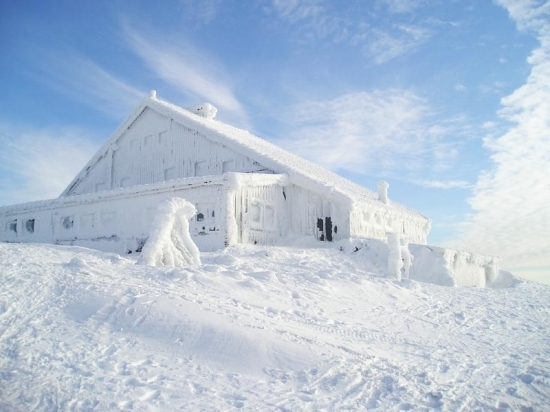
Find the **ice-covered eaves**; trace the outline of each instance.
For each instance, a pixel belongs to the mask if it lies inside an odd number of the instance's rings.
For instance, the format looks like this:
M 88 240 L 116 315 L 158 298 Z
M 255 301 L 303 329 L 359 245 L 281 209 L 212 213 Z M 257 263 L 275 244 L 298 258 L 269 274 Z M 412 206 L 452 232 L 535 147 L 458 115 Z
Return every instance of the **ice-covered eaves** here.
M 148 107 L 164 115 L 185 126 L 198 131 L 211 140 L 219 143 L 249 158 L 278 173 L 288 175 L 291 182 L 295 184 L 325 196 L 332 200 L 351 208 L 356 204 L 372 204 L 400 212 L 428 222 L 429 219 L 417 212 L 391 200 L 386 205 L 379 201 L 376 193 L 337 174 L 323 167 L 294 154 L 270 142 L 256 136 L 247 131 L 226 124 L 214 119 L 205 118 L 183 108 L 157 98 L 155 94 L 151 94 L 143 99 L 139 105 L 122 124 L 61 195 L 66 196 L 74 185 L 85 176 L 87 172 L 109 149 L 131 126 L 144 110 Z
M 98 201 L 131 197 L 142 194 L 163 193 L 206 186 L 216 185 L 220 185 L 231 188 L 241 185 L 255 186 L 276 184 L 284 187 L 288 181 L 288 176 L 284 175 L 258 175 L 235 173 L 226 173 L 221 175 L 206 176 L 177 179 L 150 184 L 138 185 L 125 188 L 75 195 L 58 197 L 58 198 L 25 203 L 0 207 L 0 215 L 7 216 L 25 212 L 29 212 L 52 209 L 62 206 L 71 206 Z
M 266 186 L 277 185 L 282 187 L 286 186 L 290 183 L 288 175 L 284 174 L 271 174 L 249 173 L 224 173 L 227 182 L 227 186 L 234 188 L 245 186 Z

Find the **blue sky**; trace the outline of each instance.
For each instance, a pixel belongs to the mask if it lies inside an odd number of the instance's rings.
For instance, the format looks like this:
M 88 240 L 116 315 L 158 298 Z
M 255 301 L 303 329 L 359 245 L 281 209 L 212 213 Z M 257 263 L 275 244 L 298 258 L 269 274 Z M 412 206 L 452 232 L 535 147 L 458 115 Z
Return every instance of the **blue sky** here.
M 0 7 L 0 205 L 56 197 L 149 90 L 156 89 L 159 97 L 184 107 L 208 100 L 218 108 L 219 119 L 257 134 L 373 189 L 380 178 L 390 182 L 390 197 L 416 209 L 434 220 L 429 243 L 503 256 L 503 266 L 527 277 L 550 280 L 550 2 L 533 0 L 414 0 L 330 1 L 326 0 L 174 1 L 51 1 L 1 2 Z

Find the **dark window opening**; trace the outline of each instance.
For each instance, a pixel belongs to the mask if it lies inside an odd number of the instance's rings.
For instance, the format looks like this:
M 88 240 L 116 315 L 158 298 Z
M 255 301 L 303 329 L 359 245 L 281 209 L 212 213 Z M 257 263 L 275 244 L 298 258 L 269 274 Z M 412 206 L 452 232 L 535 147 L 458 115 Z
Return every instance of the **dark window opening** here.
M 198 213 L 197 216 L 197 221 L 203 221 L 204 219 L 204 214 L 202 213 Z
M 17 220 L 13 220 L 13 221 L 9 223 L 9 230 L 14 232 L 17 233 Z
M 337 234 L 337 226 L 334 226 L 334 233 Z
M 28 233 L 34 233 L 35 225 L 35 219 L 30 219 L 25 222 L 25 228 Z
M 215 213 L 213 210 L 211 216 L 213 218 L 215 217 Z
M 318 218 L 317 223 L 317 227 L 319 231 L 323 231 L 324 229 L 323 219 L 322 218 Z
M 332 229 L 332 224 L 331 217 L 326 217 L 325 220 L 325 228 L 326 240 L 330 242 L 333 240 Z
M 67 230 L 72 228 L 74 224 L 74 220 L 73 216 L 66 216 L 68 217 L 63 217 L 61 220 L 62 227 Z

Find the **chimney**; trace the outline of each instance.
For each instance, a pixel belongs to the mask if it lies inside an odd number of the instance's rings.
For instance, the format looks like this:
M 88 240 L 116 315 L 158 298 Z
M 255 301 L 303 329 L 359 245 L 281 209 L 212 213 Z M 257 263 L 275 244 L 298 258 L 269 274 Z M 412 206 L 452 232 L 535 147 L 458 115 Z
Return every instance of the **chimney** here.
M 378 198 L 382 203 L 387 204 L 389 203 L 388 196 L 388 190 L 389 184 L 385 181 L 379 181 L 378 184 Z

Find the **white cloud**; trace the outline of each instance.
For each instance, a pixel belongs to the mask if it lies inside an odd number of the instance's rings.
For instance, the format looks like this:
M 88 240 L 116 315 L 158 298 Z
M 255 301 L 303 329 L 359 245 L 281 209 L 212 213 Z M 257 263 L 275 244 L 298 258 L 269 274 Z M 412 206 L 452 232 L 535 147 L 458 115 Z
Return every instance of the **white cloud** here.
M 56 53 L 43 56 L 40 60 L 47 63 L 41 67 L 37 78 L 51 87 L 79 102 L 85 104 L 114 118 L 119 119 L 126 116 L 131 109 L 145 96 L 145 92 L 137 89 L 109 73 L 104 69 L 89 59 L 70 53 L 62 54 Z
M 503 99 L 499 115 L 511 125 L 508 131 L 497 137 L 485 138 L 485 146 L 491 152 L 492 168 L 480 175 L 470 201 L 475 214 L 464 224 L 461 238 L 455 242 L 462 247 L 504 257 L 504 265 L 510 268 L 519 267 L 527 268 L 550 266 L 550 179 L 549 174 L 550 154 L 550 43 L 550 1 L 543 4 L 531 1 L 498 0 L 499 4 L 505 7 L 520 29 L 535 31 L 541 45 L 530 55 L 531 72 L 525 84 Z
M 74 128 L 31 130 L 16 130 L 10 127 L 2 127 L 0 147 L 0 205 L 5 205 L 57 197 L 98 149 L 98 144 L 94 142 L 89 133 L 80 129 Z
M 238 118 L 237 122 L 246 123 L 246 113 L 230 86 L 229 76 L 218 62 L 204 51 L 198 49 L 181 38 L 176 41 L 172 41 L 168 38 L 159 34 L 144 35 L 144 30 L 137 31 L 125 24 L 124 31 L 128 43 L 132 49 L 159 78 L 186 95 L 190 95 L 198 104 L 201 100 L 211 102 L 220 109 L 230 112 Z
M 424 100 L 412 93 L 401 90 L 350 93 L 331 100 L 321 101 L 307 101 L 295 106 L 285 119 L 294 127 L 289 139 L 279 142 L 284 146 L 333 170 L 343 169 L 359 173 L 375 172 L 379 175 L 390 173 L 403 173 L 421 171 L 428 167 L 437 167 L 440 162 L 449 163 L 450 159 L 440 154 L 452 152 L 452 144 L 443 140 L 448 131 L 443 127 L 430 125 L 430 109 Z

